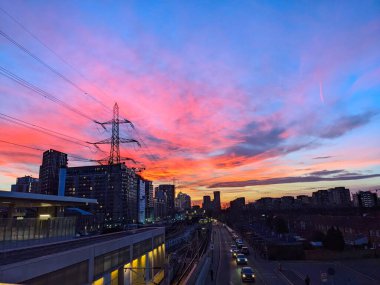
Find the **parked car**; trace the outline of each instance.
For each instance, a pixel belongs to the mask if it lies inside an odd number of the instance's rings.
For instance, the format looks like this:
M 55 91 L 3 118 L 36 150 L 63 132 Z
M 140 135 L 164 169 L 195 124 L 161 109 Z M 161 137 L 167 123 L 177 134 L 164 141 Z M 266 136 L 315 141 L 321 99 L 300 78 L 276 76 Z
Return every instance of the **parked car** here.
M 231 245 L 230 252 L 233 252 L 233 250 L 237 250 L 237 246 L 235 245 Z
M 241 278 L 242 282 L 255 282 L 255 275 L 253 269 L 250 267 L 243 267 L 241 270 Z
M 246 255 L 249 255 L 250 253 L 249 249 L 247 248 L 249 247 L 243 246 L 242 245 L 241 252 L 242 253 Z
M 246 265 L 248 264 L 248 260 L 245 255 L 240 253 L 241 254 L 237 254 L 236 259 L 236 264 L 239 265 Z

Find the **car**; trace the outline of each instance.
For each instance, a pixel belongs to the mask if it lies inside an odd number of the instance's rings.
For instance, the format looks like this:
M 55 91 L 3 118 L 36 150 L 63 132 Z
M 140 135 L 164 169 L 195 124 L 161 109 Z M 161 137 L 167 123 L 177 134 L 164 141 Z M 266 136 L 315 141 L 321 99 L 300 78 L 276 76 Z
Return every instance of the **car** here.
M 242 246 L 241 251 L 241 253 L 246 254 L 244 255 L 249 255 L 250 253 L 248 247 L 244 246 Z
M 248 260 L 245 255 L 240 253 L 241 254 L 237 254 L 236 257 L 236 264 L 239 265 L 246 265 L 248 264 Z
M 240 250 L 236 249 L 232 251 L 231 254 L 232 258 L 236 258 L 236 257 L 239 253 L 239 251 Z
M 231 252 L 233 252 L 233 250 L 237 250 L 237 246 L 235 245 L 231 245 L 230 253 Z
M 239 250 L 243 248 L 242 247 L 245 245 L 242 243 L 237 243 L 237 247 Z
M 243 267 L 241 270 L 241 278 L 242 282 L 255 282 L 255 275 L 253 269 L 250 267 Z

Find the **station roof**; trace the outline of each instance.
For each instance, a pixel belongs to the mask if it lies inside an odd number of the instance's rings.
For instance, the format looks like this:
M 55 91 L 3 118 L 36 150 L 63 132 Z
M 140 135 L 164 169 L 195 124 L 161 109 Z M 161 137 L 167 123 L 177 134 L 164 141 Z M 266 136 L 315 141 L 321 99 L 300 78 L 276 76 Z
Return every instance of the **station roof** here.
M 2 191 L 0 189 L 0 206 L 12 205 L 16 207 L 41 207 L 64 206 L 69 206 L 93 204 L 97 204 L 97 200 L 95 199 L 82 198 L 66 196 L 48 195 L 43 194 L 27 193 L 22 192 Z

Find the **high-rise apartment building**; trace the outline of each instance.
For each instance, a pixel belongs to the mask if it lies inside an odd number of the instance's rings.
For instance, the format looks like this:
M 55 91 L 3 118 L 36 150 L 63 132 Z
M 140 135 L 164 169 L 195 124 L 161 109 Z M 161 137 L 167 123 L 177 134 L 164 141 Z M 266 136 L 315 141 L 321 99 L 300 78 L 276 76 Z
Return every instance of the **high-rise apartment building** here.
M 211 197 L 207 195 L 202 197 L 204 198 L 203 199 L 202 208 L 207 211 L 207 210 L 211 210 L 212 208 L 212 206 Z
M 58 195 L 59 182 L 61 169 L 67 168 L 67 154 L 51 149 L 44 152 L 43 155 L 42 166 L 41 164 L 39 173 L 40 189 L 40 193 L 43 194 L 54 195 Z M 61 176 L 61 180 L 65 178 Z
M 329 194 L 327 190 L 319 190 L 317 191 L 312 193 L 312 199 L 314 206 L 319 207 L 324 207 L 329 206 Z
M 344 187 L 336 187 L 334 188 L 328 189 L 329 197 L 329 204 L 332 206 L 336 206 L 340 207 L 349 206 L 351 205 L 351 197 L 349 189 L 348 189 Z
M 159 189 L 159 187 L 156 187 L 155 191 L 154 206 L 154 216 L 155 220 L 158 220 L 163 219 L 167 217 L 167 197 L 166 193 L 162 190 Z
M 23 176 L 25 177 L 21 177 L 17 178 L 16 183 L 17 184 L 11 185 L 11 191 L 16 192 L 35 193 L 39 193 L 39 180 L 38 178 L 34 178 L 30 176 Z
M 167 184 L 162 184 L 164 185 L 159 185 L 158 189 L 166 194 L 166 201 L 167 205 L 166 206 L 167 214 L 171 216 L 172 215 L 175 213 L 175 185 Z
M 353 195 L 353 198 L 354 206 L 359 207 L 369 208 L 374 207 L 378 204 L 378 198 L 376 193 L 373 193 L 369 191 L 359 191 L 359 192 Z
M 221 206 L 220 191 L 214 191 L 213 194 L 214 194 L 214 198 L 213 203 L 214 209 L 215 211 L 219 211 L 221 210 Z
M 137 198 L 138 218 L 138 223 L 142 223 L 141 224 L 145 223 L 145 219 L 146 201 L 146 195 L 145 188 L 146 190 L 145 180 L 141 177 L 138 175 L 136 175 L 137 183 L 136 182 L 137 190 Z
M 152 181 L 146 180 L 145 181 L 145 194 L 146 202 L 145 215 L 147 220 L 149 221 L 153 221 L 154 219 L 154 200 L 153 185 Z
M 131 169 L 127 168 L 125 164 L 103 165 L 76 167 L 68 168 L 66 178 L 65 195 L 72 196 L 97 199 L 98 205 L 92 205 L 89 210 L 95 214 L 104 224 L 107 227 L 112 227 L 121 226 L 128 223 L 137 223 L 138 219 L 138 206 L 137 181 L 135 172 Z M 145 194 L 145 185 L 144 187 L 144 196 Z

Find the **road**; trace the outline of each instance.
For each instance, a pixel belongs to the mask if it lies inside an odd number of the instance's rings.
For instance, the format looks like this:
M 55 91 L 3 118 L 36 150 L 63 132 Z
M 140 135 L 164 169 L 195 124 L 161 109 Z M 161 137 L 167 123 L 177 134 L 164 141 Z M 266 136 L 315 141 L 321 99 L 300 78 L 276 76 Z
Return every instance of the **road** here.
M 306 275 L 309 275 L 312 284 L 341 285 L 371 285 L 380 284 L 378 279 L 380 274 L 376 275 L 376 267 L 379 263 L 378 260 L 365 260 L 351 261 L 351 263 L 337 262 L 299 261 L 282 261 L 281 266 L 282 270 L 279 272 L 277 262 L 264 260 L 260 257 L 255 255 L 253 249 L 249 246 L 250 254 L 248 257 L 248 266 L 252 267 L 255 272 L 257 278 L 255 284 L 274 285 L 304 285 Z M 230 245 L 234 243 L 230 234 L 227 229 L 220 225 L 213 225 L 212 243 L 214 248 L 212 252 L 212 262 L 211 267 L 213 271 L 213 282 L 209 273 L 206 284 L 219 285 L 229 285 L 242 284 L 240 276 L 240 266 L 237 266 L 235 260 L 231 258 L 230 249 Z M 331 266 L 337 271 L 334 277 L 328 276 L 327 283 L 321 283 L 321 272 L 326 272 Z M 368 267 L 367 271 L 362 268 L 363 266 Z
M 243 284 L 240 277 L 240 268 L 243 266 L 237 266 L 235 260 L 231 258 L 230 246 L 233 242 L 231 235 L 224 226 L 217 225 L 213 225 L 212 243 L 213 245 L 212 262 L 211 266 L 214 277 L 211 281 L 211 272 L 209 275 L 206 284 L 229 285 Z M 252 248 L 249 248 L 251 253 L 248 257 L 248 266 L 251 266 L 255 272 L 256 278 L 255 284 L 262 285 L 286 285 L 290 284 L 287 282 L 276 273 L 272 263 L 260 259 L 253 254 Z

